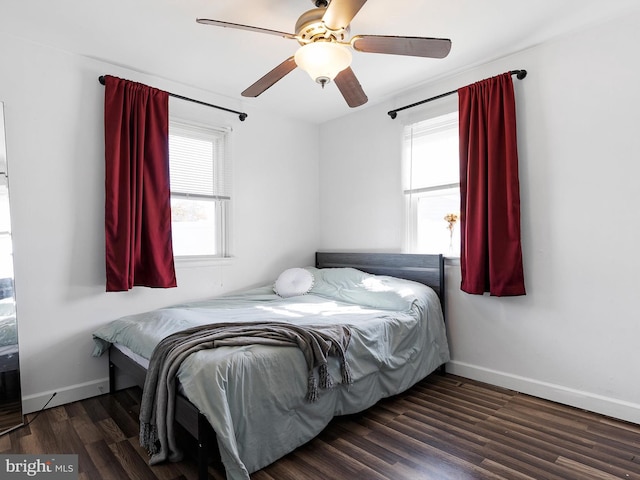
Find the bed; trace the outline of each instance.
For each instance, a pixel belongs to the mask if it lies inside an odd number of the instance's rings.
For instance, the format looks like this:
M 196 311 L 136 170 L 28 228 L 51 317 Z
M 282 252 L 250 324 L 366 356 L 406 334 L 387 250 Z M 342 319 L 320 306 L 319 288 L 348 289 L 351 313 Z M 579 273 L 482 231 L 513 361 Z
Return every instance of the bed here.
M 179 392 L 176 396 L 175 421 L 197 440 L 198 471 L 200 480 L 208 479 L 207 466 L 212 453 L 218 451 L 229 480 L 249 479 L 249 474 L 264 467 L 315 437 L 334 416 L 355 413 L 373 405 L 382 398 L 400 393 L 445 364 L 450 359 L 444 324 L 444 271 L 442 255 L 381 254 L 317 252 L 315 266 L 303 268 L 313 276 L 313 285 L 304 294 L 283 297 L 274 292 L 273 284 L 218 298 L 165 308 L 116 320 L 94 332 L 95 356 L 109 351 L 111 392 L 132 383 L 143 386 L 154 346 L 164 337 L 194 325 L 209 322 L 212 315 L 223 323 L 249 320 L 257 322 L 277 321 L 305 325 L 345 325 L 349 330 L 350 340 L 344 356 L 350 367 L 350 382 L 345 382 L 338 357 L 329 357 L 327 365 L 334 387 L 320 390 L 315 401 L 309 401 L 308 369 L 298 348 L 264 345 L 223 346 L 190 354 L 177 371 Z

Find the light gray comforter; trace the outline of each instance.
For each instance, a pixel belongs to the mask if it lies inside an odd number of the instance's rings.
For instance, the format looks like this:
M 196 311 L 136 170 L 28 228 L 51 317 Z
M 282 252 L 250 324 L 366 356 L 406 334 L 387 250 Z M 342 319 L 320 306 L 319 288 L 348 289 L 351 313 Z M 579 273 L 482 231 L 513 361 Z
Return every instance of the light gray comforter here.
M 301 349 L 266 345 L 226 346 L 194 352 L 183 361 L 177 373 L 183 394 L 206 416 L 216 433 L 219 450 L 229 480 L 248 480 L 250 473 L 264 467 L 315 437 L 335 415 L 349 414 L 364 410 L 382 398 L 402 392 L 450 359 L 440 303 L 435 292 L 421 284 L 392 278 L 369 275 L 352 269 L 315 269 L 308 267 L 316 279 L 310 294 L 284 299 L 274 294 L 270 286 L 234 295 L 165 308 L 116 320 L 94 332 L 95 356 L 104 353 L 111 343 L 120 343 L 145 358 L 150 358 L 155 346 L 168 335 L 191 327 L 219 322 L 282 322 L 300 325 L 344 325 L 350 327 L 351 339 L 345 358 L 351 369 L 353 384 L 344 386 L 337 380 L 334 388 L 321 391 L 316 402 L 307 401 L 308 369 Z M 334 380 L 342 378 L 338 358 L 330 357 L 328 361 L 329 372 Z

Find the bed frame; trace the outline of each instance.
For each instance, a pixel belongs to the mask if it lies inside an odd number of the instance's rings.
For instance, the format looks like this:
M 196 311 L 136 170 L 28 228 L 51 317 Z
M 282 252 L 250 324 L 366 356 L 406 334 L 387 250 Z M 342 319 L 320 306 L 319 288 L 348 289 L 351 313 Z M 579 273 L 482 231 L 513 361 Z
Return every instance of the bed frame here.
M 423 283 L 434 289 L 440 299 L 443 311 L 445 307 L 444 296 L 444 259 L 442 255 L 415 254 L 316 252 L 316 268 L 352 267 L 372 274 L 393 276 Z M 197 441 L 196 455 L 199 480 L 208 480 L 208 465 L 213 453 L 217 451 L 216 435 L 208 421 L 190 401 L 179 393 L 176 397 L 175 422 Z M 110 392 L 136 385 L 143 388 L 147 370 L 135 362 L 116 348 L 109 348 L 109 382 Z

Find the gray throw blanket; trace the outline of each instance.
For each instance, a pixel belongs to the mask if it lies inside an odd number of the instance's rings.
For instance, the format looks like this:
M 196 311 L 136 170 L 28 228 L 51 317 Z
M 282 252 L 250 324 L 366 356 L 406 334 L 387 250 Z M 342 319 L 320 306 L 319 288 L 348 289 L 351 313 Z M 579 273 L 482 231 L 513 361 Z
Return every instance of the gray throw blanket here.
M 252 344 L 258 344 L 282 346 L 298 346 L 303 353 L 309 370 L 307 400 L 311 402 L 317 401 L 319 388 L 331 388 L 333 383 L 328 371 L 327 361 L 329 356 L 337 356 L 340 362 L 343 385 L 352 384 L 351 372 L 345 358 L 345 354 L 351 338 L 351 332 L 348 327 L 339 325 L 321 326 L 310 327 L 278 322 L 269 323 L 259 322 L 250 323 L 223 323 L 200 326 L 181 331 L 167 337 L 158 344 L 152 353 L 143 391 L 140 410 L 140 443 L 151 455 L 150 464 L 153 465 L 167 460 L 178 461 L 182 460 L 182 455 L 175 442 L 174 434 L 175 392 L 176 374 L 183 360 L 191 354 L 201 350 L 224 346 L 236 346 Z M 317 368 L 319 375 L 319 381 L 314 372 Z

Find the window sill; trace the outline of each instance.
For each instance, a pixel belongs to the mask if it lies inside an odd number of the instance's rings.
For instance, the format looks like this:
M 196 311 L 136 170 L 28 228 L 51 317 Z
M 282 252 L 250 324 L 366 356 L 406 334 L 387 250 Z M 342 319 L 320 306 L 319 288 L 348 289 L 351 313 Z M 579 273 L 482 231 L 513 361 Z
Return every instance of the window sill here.
M 235 257 L 225 257 L 203 256 L 179 256 L 174 258 L 175 266 L 178 268 L 183 267 L 188 268 L 203 267 L 232 265 L 235 261 Z

